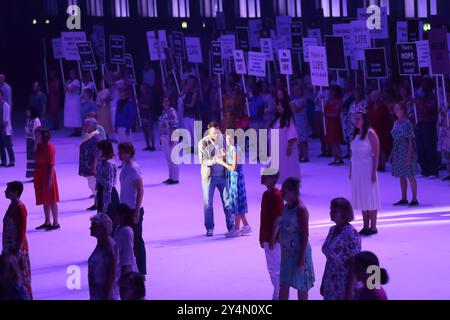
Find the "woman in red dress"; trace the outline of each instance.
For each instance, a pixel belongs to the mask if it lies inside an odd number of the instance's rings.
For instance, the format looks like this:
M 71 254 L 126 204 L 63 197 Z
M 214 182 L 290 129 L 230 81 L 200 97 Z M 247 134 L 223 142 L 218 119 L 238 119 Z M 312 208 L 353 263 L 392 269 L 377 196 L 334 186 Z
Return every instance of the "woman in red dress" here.
M 27 211 L 25 206 L 20 199 L 20 197 L 23 191 L 23 183 L 16 181 L 8 183 L 5 192 L 5 197 L 11 201 L 3 220 L 2 253 L 5 255 L 11 255 L 16 258 L 18 265 L 23 287 L 24 287 L 29 299 L 32 299 L 31 278 L 30 260 L 26 235 L 27 215 Z
M 36 205 L 44 205 L 45 220 L 44 224 L 36 228 L 36 230 L 44 229 L 47 231 L 55 230 L 60 228 L 58 220 L 58 209 L 59 195 L 56 174 L 54 169 L 55 163 L 55 146 L 49 142 L 51 136 L 48 128 L 40 127 L 35 130 L 37 145 L 36 149 L 35 162 L 36 164 L 34 174 L 34 183 L 36 199 Z M 53 225 L 50 220 L 50 211 L 53 216 Z
M 385 170 L 385 165 L 392 148 L 392 140 L 390 132 L 391 132 L 393 126 L 392 119 L 387 106 L 383 103 L 382 98 L 380 91 L 376 90 L 371 93 L 370 97 L 370 101 L 368 105 L 367 113 L 370 125 L 374 129 L 377 134 L 379 138 L 380 144 L 380 156 L 378 170 L 384 172 Z
M 324 107 L 324 111 L 326 127 L 326 135 L 323 136 L 323 142 L 331 146 L 333 155 L 335 160 L 329 164 L 334 166 L 343 165 L 342 155 L 340 146 L 343 136 L 341 120 L 342 98 L 342 91 L 340 87 L 333 84 L 329 89 L 329 97 Z

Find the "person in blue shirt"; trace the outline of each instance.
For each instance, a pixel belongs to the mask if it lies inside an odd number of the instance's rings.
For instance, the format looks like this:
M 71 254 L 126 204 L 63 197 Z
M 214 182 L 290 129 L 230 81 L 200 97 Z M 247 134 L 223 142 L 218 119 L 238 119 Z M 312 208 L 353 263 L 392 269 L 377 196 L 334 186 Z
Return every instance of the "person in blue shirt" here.
M 120 142 L 130 142 L 132 137 L 132 130 L 135 123 L 137 110 L 137 106 L 133 99 L 131 98 L 129 85 L 119 90 L 119 99 L 117 103 L 116 119 L 115 124 L 117 134 Z

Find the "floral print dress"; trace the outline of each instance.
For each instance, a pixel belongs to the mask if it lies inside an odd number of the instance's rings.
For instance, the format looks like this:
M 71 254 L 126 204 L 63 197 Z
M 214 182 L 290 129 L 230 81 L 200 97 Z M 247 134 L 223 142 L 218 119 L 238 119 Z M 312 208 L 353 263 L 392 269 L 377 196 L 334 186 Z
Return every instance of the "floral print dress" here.
M 347 287 L 350 264 L 348 263 L 349 259 L 357 254 L 361 251 L 361 240 L 359 234 L 352 225 L 347 224 L 338 235 L 334 235 L 335 226 L 331 227 L 328 235 L 322 247 L 322 251 L 326 258 L 327 259 L 322 282 L 322 294 L 325 300 L 344 300 L 346 297 L 346 287 Z
M 27 212 L 25 205 L 21 204 L 17 205 L 11 204 L 8 208 L 3 220 L 3 229 L 2 246 L 3 254 L 9 254 L 14 255 L 17 260 L 22 283 L 27 295 L 27 299 L 32 299 L 31 278 L 31 271 L 28 244 L 26 236 Z

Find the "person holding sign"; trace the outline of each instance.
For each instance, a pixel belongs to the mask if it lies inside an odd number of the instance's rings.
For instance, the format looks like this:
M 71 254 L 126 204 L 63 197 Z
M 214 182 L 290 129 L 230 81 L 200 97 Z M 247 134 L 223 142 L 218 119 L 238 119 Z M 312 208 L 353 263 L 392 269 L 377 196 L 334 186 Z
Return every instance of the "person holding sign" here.
M 278 89 L 275 98 L 276 112 L 271 124 L 271 129 L 279 129 L 279 169 L 280 177 L 279 181 L 283 181 L 290 177 L 300 178 L 300 170 L 298 160 L 298 145 L 297 141 L 298 137 L 294 118 L 292 111 L 294 107 L 291 99 L 285 90 Z M 277 143 L 277 141 L 272 141 L 272 143 Z
M 64 126 L 67 128 L 74 128 L 74 130 L 70 137 L 77 137 L 81 136 L 81 119 L 80 114 L 81 100 L 80 95 L 81 85 L 76 72 L 72 69 L 69 73 L 69 79 L 65 86 L 65 94 L 64 117 Z
M 116 130 L 118 136 L 119 142 L 131 142 L 132 138 L 132 128 L 135 123 L 136 119 L 137 108 L 136 104 L 133 99 L 131 99 L 130 86 L 124 86 L 119 89 L 119 99 L 117 103 L 116 116 L 115 124 Z
M 342 137 L 341 113 L 342 105 L 342 91 L 340 87 L 336 85 L 332 85 L 329 90 L 329 96 L 327 101 L 324 107 L 324 112 L 326 127 L 326 133 L 323 138 L 323 141 L 331 146 L 333 156 L 335 160 L 328 165 L 335 166 L 339 166 L 344 164 L 341 151 L 340 144 Z
M 393 138 L 393 149 L 389 159 L 392 164 L 392 176 L 400 178 L 400 181 L 402 196 L 401 200 L 395 203 L 394 206 L 403 205 L 418 206 L 417 193 L 417 183 L 415 178 L 417 167 L 417 155 L 415 145 L 415 138 L 413 126 L 407 116 L 407 107 L 403 104 L 396 104 L 394 107 L 394 111 L 397 118 L 392 129 L 391 134 Z M 407 180 L 409 180 L 411 187 L 413 199 L 409 204 L 407 200 Z

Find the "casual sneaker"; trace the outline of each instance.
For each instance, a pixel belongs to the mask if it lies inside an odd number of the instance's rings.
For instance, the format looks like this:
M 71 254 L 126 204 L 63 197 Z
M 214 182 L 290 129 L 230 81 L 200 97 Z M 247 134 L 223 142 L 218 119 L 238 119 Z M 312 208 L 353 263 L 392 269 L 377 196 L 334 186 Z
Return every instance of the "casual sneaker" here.
M 35 230 L 42 230 L 47 229 L 53 225 L 49 224 L 42 224 L 42 225 L 35 228 Z
M 168 185 L 172 185 L 179 184 L 179 181 L 174 180 L 170 179 L 169 180 L 166 184 Z
M 57 230 L 61 228 L 59 224 L 58 225 L 54 225 L 50 226 L 46 229 L 46 231 L 50 231 Z
M 248 224 L 247 226 L 243 226 L 240 231 L 241 234 L 244 235 L 250 234 L 252 231 L 251 227 Z
M 97 210 L 97 208 L 95 204 L 94 205 L 86 209 L 86 211 L 93 211 Z
M 168 184 L 171 180 L 172 179 L 168 179 L 164 181 L 163 180 L 163 184 Z
M 419 204 L 420 203 L 416 200 L 414 200 L 410 202 L 409 205 L 410 206 L 418 206 Z
M 378 233 L 377 229 L 369 229 L 366 234 L 368 236 L 373 235 Z
M 393 206 L 398 206 L 409 205 L 409 202 L 406 200 L 401 200 L 393 204 Z
M 225 234 L 226 237 L 229 238 L 240 237 L 242 235 L 240 231 L 241 230 L 232 230 Z
M 358 232 L 360 233 L 358 234 L 362 235 L 367 236 L 369 231 L 371 230 L 369 229 L 364 228 Z
M 212 237 L 213 235 L 213 230 L 207 230 L 206 235 L 208 237 Z

